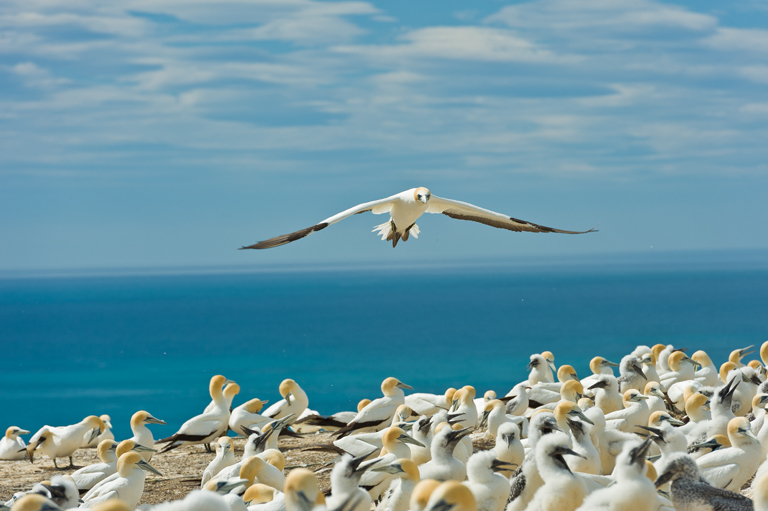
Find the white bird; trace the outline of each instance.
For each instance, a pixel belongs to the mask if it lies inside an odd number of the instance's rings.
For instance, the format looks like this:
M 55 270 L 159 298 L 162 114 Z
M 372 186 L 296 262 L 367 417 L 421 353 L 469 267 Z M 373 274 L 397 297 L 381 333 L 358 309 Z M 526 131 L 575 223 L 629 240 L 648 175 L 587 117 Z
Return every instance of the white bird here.
M 130 421 L 130 425 L 133 435 L 132 440 L 141 445 L 147 447 L 152 448 L 155 442 L 153 435 L 147 424 L 155 424 L 166 425 L 167 423 L 163 420 L 157 419 L 147 412 L 142 410 L 134 413 Z M 150 451 L 145 451 L 141 453 L 142 457 L 145 461 L 150 462 L 154 453 L 154 449 Z
M 354 431 L 362 429 L 368 429 L 381 430 L 390 425 L 394 414 L 399 406 L 404 404 L 405 400 L 403 389 L 412 389 L 412 387 L 401 382 L 397 378 L 389 377 L 384 380 L 381 385 L 381 390 L 384 396 L 376 399 L 371 402 L 360 411 L 347 425 L 336 432 L 337 436 L 345 436 Z
M 118 459 L 117 468 L 118 478 L 106 484 L 93 489 L 83 496 L 83 507 L 92 507 L 107 500 L 117 498 L 123 501 L 132 509 L 136 507 L 143 493 L 145 478 L 145 470 L 150 471 L 158 475 L 162 475 L 150 465 L 136 452 L 129 452 L 124 454 Z
M 762 460 L 762 450 L 758 440 L 751 432 L 749 421 L 743 417 L 738 417 L 731 420 L 728 424 L 728 436 L 732 447 L 719 449 L 699 457 L 696 462 L 700 469 L 703 477 L 713 486 L 739 492 L 742 485 L 755 474 Z
M 383 495 L 381 501 L 376 507 L 376 511 L 408 511 L 410 499 L 414 489 L 420 481 L 420 477 L 418 468 L 414 462 L 406 458 L 400 458 L 386 465 L 375 467 L 370 471 L 375 472 L 385 472 L 392 475 L 396 478 Z
M 296 468 L 291 471 L 286 478 L 284 489 L 284 499 L 286 511 L 310 511 L 315 504 L 319 504 L 324 501 L 324 497 L 318 488 L 317 478 L 314 473 L 307 469 L 301 468 Z
M 596 356 L 591 359 L 589 366 L 593 374 L 590 375 L 581 380 L 582 385 L 584 389 L 589 389 L 589 387 L 598 381 L 600 375 L 607 375 L 614 376 L 612 367 L 619 367 L 619 365 L 599 356 Z
M 606 429 L 618 429 L 625 432 L 636 433 L 636 426 L 647 424 L 650 415 L 650 411 L 646 403 L 648 397 L 633 389 L 624 392 L 623 399 L 624 408 L 605 415 L 606 425 Z
M 525 455 L 525 451 L 520 439 L 520 431 L 516 424 L 509 422 L 501 425 L 498 429 L 495 445 L 492 451 L 498 460 L 518 466 L 522 465 Z M 508 478 L 512 475 L 513 470 L 503 469 L 498 472 Z
M 286 511 L 285 502 L 285 494 L 269 486 L 260 483 L 256 483 L 246 489 L 242 496 L 242 499 L 246 506 L 248 511 Z
M 454 456 L 453 451 L 460 440 L 469 433 L 469 428 L 465 428 L 460 430 L 454 430 L 446 423 L 439 425 L 434 436 L 430 447 L 431 457 L 430 461 L 420 466 L 419 469 L 421 479 L 435 479 L 439 481 L 455 480 L 456 481 L 463 481 L 466 476 L 466 466 Z
M 157 443 L 167 443 L 160 451 L 162 453 L 186 444 L 204 444 L 207 451 L 211 450 L 208 444 L 223 434 L 227 431 L 230 412 L 221 389 L 224 384 L 231 382 L 221 375 L 216 375 L 210 379 L 209 391 L 215 405 L 210 412 L 205 412 L 190 419 L 183 424 L 177 433 L 169 437 L 158 440 Z
M 619 392 L 618 379 L 611 375 L 602 374 L 598 376 L 597 381 L 588 387 L 588 390 L 593 390 L 595 397 L 595 405 L 603 411 L 607 415 L 613 412 L 623 409 L 623 396 Z
M 633 389 L 642 392 L 647 381 L 647 377 L 644 373 L 641 361 L 638 357 L 630 354 L 623 357 L 620 363 L 620 377 L 618 378 L 619 388 L 619 392 L 623 394 L 626 390 Z
M 433 196 L 427 188 L 420 187 L 407 190 L 398 194 L 382 199 L 357 205 L 330 217 L 310 227 L 291 233 L 279 236 L 241 248 L 246 249 L 264 249 L 280 246 L 305 237 L 328 226 L 351 216 L 369 211 L 375 214 L 390 213 L 390 220 L 374 228 L 381 235 L 382 240 L 391 241 L 394 248 L 400 239 L 406 242 L 411 234 L 417 238 L 420 231 L 415 221 L 425 213 L 441 213 L 451 218 L 478 222 L 494 227 L 515 231 L 540 232 L 551 232 L 571 234 L 578 234 L 595 231 L 594 228 L 587 231 L 569 231 L 552 228 L 517 219 L 463 202 Z
M 201 482 L 201 489 L 211 479 L 216 476 L 219 472 L 225 468 L 235 464 L 234 445 L 231 438 L 225 436 L 219 438 L 216 444 L 216 456 L 209 464 L 204 471 Z
M 6 431 L 4 437 L 0 441 L 0 460 L 19 460 L 27 457 L 26 450 L 26 444 L 20 436 L 29 434 L 31 432 L 12 425 Z
M 541 439 L 561 430 L 552 414 L 548 412 L 539 412 L 531 418 L 529 429 L 529 442 L 531 449 L 526 455 L 523 463 L 519 470 L 513 475 L 510 481 L 510 502 L 506 511 L 522 511 L 526 509 L 538 490 L 544 483 L 537 466 L 536 457 L 536 446 Z
M 447 481 L 442 483 L 433 490 L 423 511 L 441 511 L 445 510 L 456 511 L 477 511 L 477 504 L 471 491 L 464 485 L 455 481 Z M 410 511 L 415 511 L 413 505 Z
M 387 465 L 398 459 L 409 458 L 411 453 L 408 443 L 409 444 L 425 447 L 424 445 L 410 437 L 399 426 L 391 426 L 384 433 L 382 437 L 382 442 L 386 454 L 381 455 L 379 463 L 374 467 Z M 362 475 L 359 485 L 369 490 L 370 497 L 376 502 L 386 489 L 387 490 L 394 479 L 394 474 L 372 470 Z
M 369 468 L 379 462 L 379 459 L 365 461 L 363 457 L 354 458 L 348 455 L 343 455 L 340 461 L 335 465 L 330 474 L 331 484 L 333 491 L 331 495 L 327 500 L 327 505 L 330 510 L 339 507 L 349 499 L 353 499 L 354 505 L 345 511 L 370 511 L 372 500 L 368 492 L 358 486 L 362 474 Z
M 73 453 L 83 444 L 84 435 L 90 431 L 91 438 L 95 438 L 105 430 L 106 426 L 102 419 L 96 416 L 89 416 L 77 424 L 61 427 L 43 426 L 30 440 L 27 450 L 30 461 L 33 461 L 34 453 L 38 449 L 51 458 L 57 469 L 56 458 L 61 457 L 70 457 L 70 467 L 74 466 L 72 458 Z
M 638 511 L 656 511 L 656 493 L 654 485 L 645 475 L 646 469 L 645 459 L 651 444 L 650 439 L 643 442 L 627 442 L 617 458 L 614 473 L 616 482 L 611 486 L 594 491 L 584 501 L 579 510 L 584 511 L 623 511 L 627 510 Z
M 581 505 L 587 494 L 587 489 L 583 479 L 573 474 L 567 464 L 563 456 L 568 455 L 580 456 L 569 448 L 569 438 L 561 432 L 543 436 L 537 443 L 535 453 L 537 466 L 544 483 L 537 491 L 527 509 L 531 511 L 573 511 Z
M 115 452 L 118 444 L 113 440 L 104 440 L 97 446 L 97 454 L 101 462 L 92 464 L 75 471 L 72 475 L 78 490 L 89 490 L 98 482 L 117 472 L 117 464 L 118 458 Z
M 498 472 L 503 469 L 511 469 L 513 465 L 496 459 L 492 451 L 480 451 L 470 457 L 467 464 L 467 471 L 468 481 L 462 483 L 469 488 L 475 498 L 477 505 L 477 511 L 504 511 L 509 493 L 509 480 Z
M 104 414 L 100 416 L 101 420 L 105 423 L 106 427 L 102 433 L 92 440 L 88 442 L 90 436 L 89 432 L 84 435 L 83 442 L 84 442 L 82 447 L 90 448 L 94 448 L 98 446 L 102 440 L 114 440 L 114 435 L 112 431 L 111 416 Z
M 308 397 L 304 390 L 292 379 L 284 379 L 279 386 L 279 393 L 283 398 L 267 408 L 262 414 L 265 417 L 269 417 L 273 419 L 281 419 L 291 414 L 296 418 L 300 417 L 308 405 Z
M 254 398 L 237 407 L 232 410 L 229 421 L 229 428 L 237 434 L 243 434 L 242 426 L 246 427 L 251 430 L 260 429 L 265 425 L 273 421 L 273 418 L 264 416 L 260 413 L 264 405 L 269 401 L 263 401 L 257 398 Z
M 433 415 L 441 409 L 448 410 L 451 406 L 454 394 L 457 390 L 451 387 L 447 389 L 444 395 L 424 393 L 417 393 L 411 394 L 405 397 L 405 403 L 413 412 L 417 416 L 425 415 L 429 416 Z
M 719 380 L 718 371 L 705 351 L 699 350 L 690 357 L 702 367 L 695 372 L 695 380 L 705 386 L 716 386 Z

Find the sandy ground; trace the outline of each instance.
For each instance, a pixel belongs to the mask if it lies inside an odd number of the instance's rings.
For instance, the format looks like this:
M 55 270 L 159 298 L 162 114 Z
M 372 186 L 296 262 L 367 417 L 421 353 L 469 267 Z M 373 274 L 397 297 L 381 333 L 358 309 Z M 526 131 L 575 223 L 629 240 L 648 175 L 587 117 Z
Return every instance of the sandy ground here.
M 148 472 L 141 504 L 154 504 L 183 498 L 191 491 L 200 487 L 200 479 L 209 462 L 214 458 L 214 454 L 205 452 L 203 447 L 198 445 L 181 447 L 167 453 L 155 455 L 150 463 L 155 468 L 162 473 L 163 478 Z M 51 460 L 45 455 L 37 455 L 33 464 L 28 461 L 0 461 L 0 502 L 10 499 L 15 492 L 29 490 L 35 483 L 49 479 L 56 474 L 70 474 L 79 468 L 99 461 L 94 449 L 80 449 L 75 453 L 74 460 L 76 467 L 56 470 Z M 286 459 L 286 474 L 293 468 L 304 467 L 317 472 L 319 484 L 322 489 L 330 487 L 329 470 L 322 470 L 324 464 L 336 457 L 333 453 L 302 450 L 315 444 L 330 443 L 333 439 L 330 433 L 307 434 L 301 438 L 281 437 L 279 441 L 279 447 Z M 234 439 L 236 459 L 239 461 L 243 451 L 244 438 Z M 492 448 L 492 442 L 474 441 L 475 449 L 482 450 Z M 67 465 L 67 460 L 61 458 L 56 461 L 61 466 Z

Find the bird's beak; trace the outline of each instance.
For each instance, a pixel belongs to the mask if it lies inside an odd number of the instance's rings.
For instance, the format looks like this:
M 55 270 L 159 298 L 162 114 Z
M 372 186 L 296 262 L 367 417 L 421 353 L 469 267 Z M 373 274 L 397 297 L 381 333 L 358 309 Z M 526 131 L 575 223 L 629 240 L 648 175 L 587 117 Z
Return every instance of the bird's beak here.
M 391 464 L 378 467 L 375 467 L 370 470 L 373 472 L 383 472 L 392 474 L 396 474 L 402 472 L 403 472 L 401 465 L 394 463 L 396 464 Z
M 18 434 L 21 435 L 25 435 L 30 434 L 30 431 L 26 430 L 20 430 Z
M 100 433 L 100 429 L 97 427 L 98 428 L 94 428 L 91 432 L 88 443 L 90 444 L 94 439 L 98 437 Z
M 526 369 L 527 371 L 531 371 L 533 367 L 533 361 L 532 361 L 527 364 Z
M 654 482 L 656 488 L 658 488 L 662 486 L 669 481 L 672 477 L 672 472 L 668 471 L 664 473 L 656 480 L 655 484 Z
M 407 435 L 403 434 L 398 437 L 398 441 L 399 440 L 404 443 L 410 444 L 422 447 L 426 447 L 422 443 L 414 439 Z
M 486 426 L 487 422 L 490 412 L 488 411 L 483 411 L 479 424 L 479 428 L 483 428 Z
M 639 364 L 632 364 L 631 369 L 639 375 L 645 380 L 647 381 L 647 376 L 643 373 L 642 368 Z
M 601 365 L 612 367 L 619 367 L 619 364 L 614 363 L 609 361 L 605 359 L 603 359 L 603 361 Z
M 289 406 L 291 403 L 291 398 L 290 400 L 291 393 L 287 393 L 285 397 L 286 402 Z
M 647 438 L 641 445 L 630 452 L 630 458 L 632 464 L 638 463 L 642 463 L 644 461 L 651 444 L 652 440 Z
M 681 426 L 685 424 L 681 421 L 670 416 L 668 416 L 662 415 L 661 420 L 665 421 L 674 426 Z
M 143 470 L 152 472 L 162 477 L 162 474 L 153 467 L 150 464 L 143 460 L 142 460 L 137 463 L 137 466 Z
M 233 489 L 237 487 L 248 483 L 248 479 L 238 478 L 234 478 L 229 480 L 220 482 L 215 492 L 222 495 L 226 495 L 228 493 Z
M 447 436 L 449 443 L 456 443 L 461 440 L 465 436 L 467 436 L 471 432 L 473 428 L 467 427 L 460 430 L 453 430 L 449 432 Z
M 156 424 L 167 425 L 167 423 L 163 420 L 158 419 L 150 415 L 149 415 L 145 421 L 145 423 L 150 424 Z
M 400 382 L 399 381 L 396 385 L 396 387 L 403 389 L 408 389 L 413 390 L 413 387 L 404 383 Z
M 156 450 L 152 448 L 138 444 L 136 444 L 131 450 L 135 452 L 156 452 Z
M 449 425 L 451 425 L 457 422 L 459 422 L 459 418 L 465 416 L 465 414 L 463 413 L 454 413 L 452 414 L 448 414 L 448 421 Z
M 592 390 L 598 388 L 603 388 L 607 387 L 607 382 L 600 380 L 588 387 L 588 390 Z
M 755 345 L 752 345 L 745 348 L 738 350 L 739 352 L 739 358 L 743 358 L 745 356 L 754 352 L 756 350 L 752 349 Z
M 722 445 L 717 442 L 713 437 L 704 442 L 693 444 L 689 447 L 692 449 L 699 448 L 709 448 L 713 450 L 719 449 Z
M 232 384 L 237 383 L 234 381 L 229 379 L 225 379 L 225 380 L 222 386 L 226 386 L 228 384 Z
M 502 461 L 497 459 L 494 459 L 491 464 L 491 468 L 494 472 L 513 469 L 513 468 L 518 466 L 517 464 L 509 462 Z
M 559 446 L 557 447 L 556 447 L 552 454 L 555 455 L 571 455 L 576 456 L 582 458 L 586 458 L 571 449 L 564 446 Z

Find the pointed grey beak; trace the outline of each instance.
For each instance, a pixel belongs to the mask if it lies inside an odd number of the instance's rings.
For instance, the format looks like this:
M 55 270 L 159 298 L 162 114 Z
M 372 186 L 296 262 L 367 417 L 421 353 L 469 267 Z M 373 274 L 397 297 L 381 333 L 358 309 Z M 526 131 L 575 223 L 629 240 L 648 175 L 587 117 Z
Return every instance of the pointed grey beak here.
M 494 472 L 506 470 L 510 470 L 519 465 L 509 462 L 502 461 L 497 459 L 494 459 L 491 464 L 491 468 Z
M 413 390 L 413 387 L 404 383 L 400 382 L 395 386 L 402 389 L 406 389 Z
M 415 446 L 426 447 L 422 443 L 414 439 L 407 435 L 402 434 L 397 439 L 404 443 L 408 444 L 417 445 Z
M 135 452 L 156 452 L 156 450 L 152 448 L 144 446 L 140 444 L 136 444 L 131 450 Z
M 619 364 L 614 363 L 609 361 L 605 359 L 603 359 L 603 361 L 601 365 L 612 367 L 619 367 Z
M 163 420 L 158 419 L 150 415 L 149 415 L 145 421 L 144 422 L 148 424 L 154 424 L 167 425 L 167 423 Z
M 97 427 L 98 428 L 94 428 L 91 432 L 88 443 L 90 444 L 92 442 L 98 437 L 100 433 L 100 429 Z
M 152 472 L 162 477 L 163 475 L 148 463 L 146 461 L 142 460 L 137 463 L 137 466 L 143 470 L 147 471 Z

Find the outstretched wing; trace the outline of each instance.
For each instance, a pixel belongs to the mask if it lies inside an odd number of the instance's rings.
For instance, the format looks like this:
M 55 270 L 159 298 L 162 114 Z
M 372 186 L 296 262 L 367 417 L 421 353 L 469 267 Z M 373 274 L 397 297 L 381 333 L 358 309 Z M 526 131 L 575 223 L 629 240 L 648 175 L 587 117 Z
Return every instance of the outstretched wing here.
M 399 198 L 399 194 L 390 197 L 357 205 L 324 220 L 310 227 L 294 232 L 278 236 L 267 240 L 261 241 L 253 245 L 241 247 L 240 249 L 265 249 L 280 246 L 297 240 L 305 237 L 330 225 L 340 221 L 350 216 L 371 211 L 374 214 L 382 214 L 390 211 L 393 203 Z
M 572 231 L 557 229 L 518 219 L 469 204 L 464 202 L 441 198 L 432 195 L 426 213 L 441 213 L 451 218 L 472 221 L 495 227 L 513 231 L 542 232 L 550 232 L 570 234 L 581 234 L 596 231 L 596 227 L 585 231 Z

